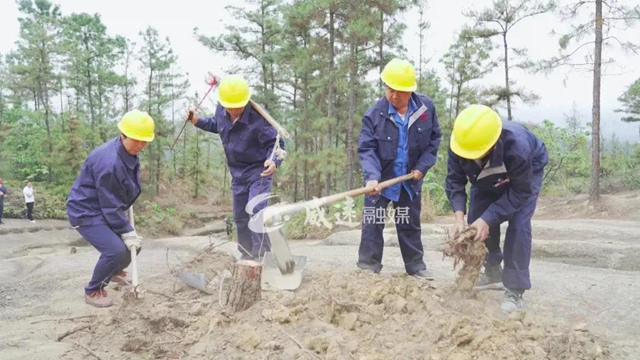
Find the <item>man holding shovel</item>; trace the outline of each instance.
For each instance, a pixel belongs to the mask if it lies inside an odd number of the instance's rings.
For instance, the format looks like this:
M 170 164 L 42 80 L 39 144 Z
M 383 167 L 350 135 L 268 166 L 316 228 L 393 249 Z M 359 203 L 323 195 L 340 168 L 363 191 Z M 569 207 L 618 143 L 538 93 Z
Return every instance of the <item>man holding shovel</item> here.
M 548 157 L 545 144 L 524 126 L 512 121 L 503 121 L 497 112 L 483 105 L 471 105 L 460 113 L 454 122 L 448 154 L 448 171 L 445 190 L 455 215 L 454 236 L 465 229 L 464 215 L 467 209 L 467 194 L 465 189 L 467 182 L 471 182 L 469 208 L 466 221 L 477 230 L 476 241 L 485 241 L 488 251 L 485 261 L 485 271 L 476 286 L 478 290 L 507 287 L 500 307 L 503 312 L 510 313 L 523 307 L 522 294 L 531 287 L 529 269 L 532 242 L 531 231 L 531 220 L 535 211 L 538 195 L 541 189 L 544 169 L 548 162 Z M 500 224 L 506 221 L 508 225 L 504 242 L 504 256 L 500 247 Z M 504 257 L 504 270 L 500 267 Z
M 213 117 L 199 118 L 194 110 L 188 112 L 188 120 L 199 129 L 219 134 L 222 142 L 231 176 L 231 186 L 233 194 L 233 215 L 237 230 L 238 246 L 242 259 L 258 259 L 270 250 L 270 242 L 266 233 L 262 234 L 252 231 L 249 226 L 250 216 L 258 213 L 268 205 L 266 199 L 257 198 L 270 194 L 273 175 L 281 163 L 281 159 L 272 155 L 276 147 L 277 131 L 260 113 L 249 104 L 250 92 L 248 84 L 242 76 L 233 75 L 223 78 L 219 85 L 219 104 Z M 284 150 L 284 140 L 279 140 L 279 147 Z M 250 209 L 246 209 L 248 204 Z
M 111 281 L 124 285 L 131 284 L 124 269 L 131 263 L 131 250 L 135 247 L 137 255 L 141 248 L 141 240 L 124 212 L 130 208 L 141 193 L 141 188 L 139 176 L 140 166 L 139 154 L 149 142 L 153 141 L 155 127 L 153 119 L 145 112 L 134 110 L 125 114 L 118 124 L 120 135 L 95 149 L 90 153 L 71 189 L 67 202 L 67 213 L 70 222 L 84 238 L 102 254 L 95 267 L 92 278 L 85 288 L 85 300 L 88 304 L 98 307 L 107 307 L 113 304 L 104 288 Z
M 382 268 L 382 259 L 384 243 L 383 232 L 385 225 L 385 216 L 379 216 L 392 201 L 396 212 L 396 227 L 401 251 L 407 273 L 424 279 L 433 279 L 431 272 L 427 270 L 423 257 L 420 220 L 421 208 L 421 190 L 424 176 L 435 163 L 441 136 L 441 131 L 433 101 L 425 95 L 416 92 L 415 69 L 407 60 L 393 59 L 386 65 L 381 74 L 381 78 L 385 85 L 385 95 L 364 113 L 358 144 L 358 152 L 366 186 L 373 186 L 375 190 L 365 198 L 361 240 L 357 267 L 379 273 Z M 377 187 L 379 182 L 404 175 L 410 172 L 414 174 L 414 179 L 381 189 Z M 400 209 L 406 210 L 407 218 L 399 219 L 397 215 Z M 375 214 L 372 219 L 368 214 Z

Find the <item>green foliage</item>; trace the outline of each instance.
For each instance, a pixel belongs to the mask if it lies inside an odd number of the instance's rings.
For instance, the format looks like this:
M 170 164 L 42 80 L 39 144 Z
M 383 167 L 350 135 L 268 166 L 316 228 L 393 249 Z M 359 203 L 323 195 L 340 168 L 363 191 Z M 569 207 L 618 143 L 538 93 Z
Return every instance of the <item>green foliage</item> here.
M 481 102 L 492 107 L 506 105 L 508 120 L 512 120 L 512 106 L 516 98 L 528 104 L 534 104 L 539 100 L 539 96 L 528 91 L 523 87 L 516 87 L 516 83 L 513 79 L 513 70 L 518 68 L 524 70 L 531 69 L 535 65 L 528 57 L 528 51 L 526 47 L 516 47 L 509 40 L 510 31 L 521 21 L 549 12 L 556 7 L 554 0 L 545 1 L 537 0 L 494 0 L 491 6 L 479 11 L 475 10 L 463 11 L 464 15 L 474 19 L 476 23 L 472 33 L 479 38 L 488 39 L 497 37 L 500 45 L 500 61 L 503 65 L 505 82 L 499 86 L 490 86 L 482 91 Z
M 634 81 L 627 89 L 618 99 L 622 104 L 624 106 L 620 109 L 616 110 L 616 112 L 622 112 L 630 115 L 626 116 L 621 119 L 622 121 L 631 122 L 640 122 L 640 78 Z
M 559 193 L 568 190 L 574 193 L 580 193 L 585 190 L 584 186 L 588 185 L 588 181 L 584 182 L 578 181 L 578 179 L 588 179 L 590 175 L 588 140 L 589 133 L 581 127 L 576 129 L 562 128 L 545 119 L 541 125 L 534 128 L 534 133 L 544 142 L 548 152 L 549 159 L 543 184 L 546 191 L 552 193 L 554 188 Z
M 10 111 L 19 118 L 14 121 L 9 120 L 10 127 L 6 134 L 6 137 L 3 143 L 3 151 L 6 155 L 4 160 L 8 162 L 9 168 L 17 175 L 17 178 L 37 181 L 46 180 L 48 173 L 47 163 L 43 160 L 46 158 L 46 152 L 42 145 L 42 139 L 46 137 L 46 132 L 44 128 L 38 125 L 39 121 L 37 120 L 41 114 L 28 111 L 20 112 L 13 109 Z M 11 119 L 11 114 L 7 117 Z
M 497 66 L 496 62 L 490 60 L 490 51 L 494 48 L 490 40 L 476 37 L 471 29 L 464 29 L 458 34 L 456 42 L 451 45 L 448 52 L 439 60 L 445 67 L 447 75 L 447 81 L 451 85 L 450 104 L 450 117 L 454 119 L 461 110 L 469 104 L 477 102 L 477 92 L 470 82 L 480 79 L 489 73 Z
M 47 187 L 46 183 L 38 182 L 32 182 L 33 186 L 36 191 L 35 197 L 34 214 L 34 219 L 55 219 L 66 220 L 67 216 L 65 207 L 67 195 L 64 188 L 58 187 Z M 3 218 L 21 218 L 26 219 L 26 207 L 22 192 L 27 181 L 8 181 L 4 177 L 8 192 L 5 197 Z
M 142 202 L 141 206 L 134 206 L 136 226 L 143 229 L 152 236 L 156 236 L 161 233 L 168 233 L 176 236 L 180 235 L 183 225 L 184 219 L 181 219 L 175 208 L 171 207 L 165 208 L 154 202 L 146 200 Z M 185 214 L 187 217 L 189 214 Z

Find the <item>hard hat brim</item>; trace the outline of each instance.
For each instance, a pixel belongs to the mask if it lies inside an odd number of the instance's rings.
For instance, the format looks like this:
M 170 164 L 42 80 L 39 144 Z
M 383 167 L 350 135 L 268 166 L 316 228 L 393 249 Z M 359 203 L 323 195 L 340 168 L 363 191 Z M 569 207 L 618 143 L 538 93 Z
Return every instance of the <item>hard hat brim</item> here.
M 450 146 L 453 153 L 465 159 L 472 160 L 476 160 L 482 157 L 493 148 L 500 136 L 502 132 L 502 128 L 497 133 L 492 142 L 488 144 L 488 145 L 481 149 L 472 150 L 464 149 L 456 140 L 453 132 L 451 133 Z
M 407 87 L 403 87 L 391 84 L 386 78 L 385 80 L 386 76 L 383 72 L 380 77 L 383 82 L 389 87 L 394 90 L 399 91 L 408 92 L 412 92 L 416 90 L 417 88 L 417 83 L 416 85 L 414 81 L 414 85 Z
M 121 124 L 117 124 L 119 129 L 123 134 L 129 138 L 140 141 L 148 142 L 152 142 L 155 138 L 155 134 L 152 133 L 150 136 L 145 136 L 147 137 L 141 136 L 133 135 L 123 130 Z
M 412 92 L 416 90 L 417 88 L 417 86 L 416 85 L 408 87 L 391 86 L 390 84 L 384 83 L 392 89 L 397 91 L 408 92 Z
M 249 100 L 249 99 L 243 101 L 234 103 L 230 102 L 222 101 L 224 100 L 219 100 L 220 105 L 224 107 L 225 108 L 242 108 L 246 106 L 248 104 Z

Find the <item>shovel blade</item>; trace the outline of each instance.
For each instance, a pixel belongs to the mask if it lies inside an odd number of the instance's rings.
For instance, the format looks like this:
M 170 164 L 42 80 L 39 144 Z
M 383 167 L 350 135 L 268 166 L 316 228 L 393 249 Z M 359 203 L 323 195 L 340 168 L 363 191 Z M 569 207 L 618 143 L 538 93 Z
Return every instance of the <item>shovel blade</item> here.
M 294 257 L 285 238 L 280 226 L 276 226 L 267 232 L 271 245 L 271 251 L 275 265 L 280 269 L 281 274 L 285 275 L 293 273 L 296 266 Z M 281 217 L 277 216 L 276 218 L 278 222 Z
M 210 293 L 206 288 L 206 284 L 205 275 L 201 273 L 188 273 L 179 273 L 179 279 L 189 286 L 204 292 L 206 293 Z
M 292 260 L 294 264 L 291 271 L 287 273 L 282 273 L 277 263 L 276 258 L 272 252 L 266 252 L 263 261 L 263 268 L 261 284 L 262 289 L 266 291 L 277 289 L 278 290 L 296 290 L 301 284 L 303 277 L 303 271 L 306 266 L 307 260 L 307 256 L 292 256 Z

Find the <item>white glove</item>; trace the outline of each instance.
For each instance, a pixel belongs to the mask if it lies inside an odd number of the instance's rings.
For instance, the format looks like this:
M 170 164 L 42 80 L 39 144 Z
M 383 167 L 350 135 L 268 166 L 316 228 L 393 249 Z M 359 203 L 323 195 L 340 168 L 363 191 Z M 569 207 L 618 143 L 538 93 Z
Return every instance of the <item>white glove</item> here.
M 137 248 L 141 248 L 141 242 L 142 238 L 138 235 L 136 231 L 134 229 L 134 231 L 122 234 L 121 238 L 124 242 L 126 247 L 130 249 L 135 246 Z

